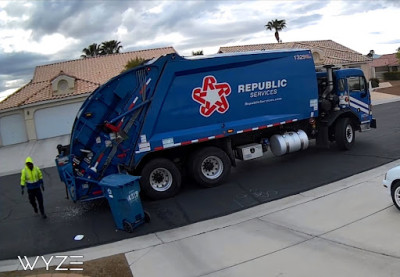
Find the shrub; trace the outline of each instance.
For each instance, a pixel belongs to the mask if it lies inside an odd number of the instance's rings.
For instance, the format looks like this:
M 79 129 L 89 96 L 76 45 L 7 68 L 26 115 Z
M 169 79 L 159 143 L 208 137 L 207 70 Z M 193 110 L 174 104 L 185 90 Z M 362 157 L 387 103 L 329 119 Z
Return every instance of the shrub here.
M 142 58 L 137 57 L 134 59 L 129 60 L 125 66 L 123 71 L 122 72 L 126 71 L 142 64 L 145 60 Z
M 385 72 L 384 75 L 384 79 L 387 80 L 400 80 L 400 71 L 395 71 L 393 72 Z
M 370 78 L 369 80 L 371 83 L 372 88 L 380 87 L 379 86 L 379 79 L 377 78 Z

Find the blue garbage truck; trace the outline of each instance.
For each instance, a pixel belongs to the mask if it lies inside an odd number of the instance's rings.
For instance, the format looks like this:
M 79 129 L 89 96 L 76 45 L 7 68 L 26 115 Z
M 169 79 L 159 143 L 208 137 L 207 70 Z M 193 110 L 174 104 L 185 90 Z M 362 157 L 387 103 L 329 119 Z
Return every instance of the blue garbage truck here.
M 330 66 L 320 69 L 315 67 L 310 50 L 294 49 L 288 50 L 251 52 L 185 58 L 175 54 L 164 55 L 114 77 L 94 91 L 81 106 L 74 123 L 69 145 L 59 147 L 56 162 L 61 180 L 65 183 L 69 196 L 75 201 L 84 201 L 104 197 L 98 182 L 108 175 L 122 173 L 140 176 L 141 191 L 154 200 L 171 197 L 178 193 L 182 184 L 182 177 L 184 173 L 193 178 L 196 183 L 206 187 L 212 187 L 222 184 L 237 160 L 249 160 L 261 157 L 267 150 L 278 156 L 295 151 L 307 149 L 310 140 L 315 139 L 317 145 L 328 147 L 335 142 L 339 149 L 348 150 L 354 145 L 356 131 L 366 131 L 376 127 L 376 120 L 372 117 L 370 96 L 368 84 L 361 69 L 341 69 Z

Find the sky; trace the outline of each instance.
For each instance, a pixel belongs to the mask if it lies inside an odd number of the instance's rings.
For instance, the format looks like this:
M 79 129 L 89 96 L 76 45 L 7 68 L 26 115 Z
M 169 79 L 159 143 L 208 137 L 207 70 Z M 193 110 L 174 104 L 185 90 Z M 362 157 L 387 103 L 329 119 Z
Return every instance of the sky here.
M 400 45 L 400 30 L 399 26 L 400 0 L 334 0 L 304 1 L 287 0 L 275 1 L 181 0 L 155 1 L 82 0 L 54 1 L 46 0 L 26 1 L 20 0 L 8 1 L 0 0 L 0 101 L 6 96 L 28 83 L 32 78 L 36 66 L 80 58 L 83 49 L 91 44 L 111 40 L 121 41 L 122 52 L 172 46 L 180 55 L 190 56 L 193 51 L 203 50 L 204 54 L 216 54 L 220 46 L 228 46 L 267 43 L 276 43 L 274 32 L 264 29 L 267 22 L 276 19 L 285 19 L 287 27 L 279 33 L 282 42 L 318 40 L 330 39 L 363 54 L 367 54 L 372 49 L 378 54 L 393 54 Z

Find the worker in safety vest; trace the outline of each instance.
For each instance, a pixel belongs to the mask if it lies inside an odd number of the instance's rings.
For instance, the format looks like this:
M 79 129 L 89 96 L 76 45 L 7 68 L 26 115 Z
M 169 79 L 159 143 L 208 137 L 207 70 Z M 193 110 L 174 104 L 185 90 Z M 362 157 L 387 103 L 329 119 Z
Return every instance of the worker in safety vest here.
M 40 169 L 36 166 L 34 166 L 33 161 L 31 157 L 27 157 L 25 163 L 26 167 L 22 169 L 21 174 L 21 193 L 23 196 L 24 192 L 25 186 L 27 186 L 28 194 L 30 203 L 33 207 L 35 213 L 39 213 L 38 212 L 36 201 L 37 200 L 41 214 L 43 218 L 47 218 L 47 217 L 44 211 L 43 200 L 43 196 L 40 187 L 44 191 L 43 177 Z

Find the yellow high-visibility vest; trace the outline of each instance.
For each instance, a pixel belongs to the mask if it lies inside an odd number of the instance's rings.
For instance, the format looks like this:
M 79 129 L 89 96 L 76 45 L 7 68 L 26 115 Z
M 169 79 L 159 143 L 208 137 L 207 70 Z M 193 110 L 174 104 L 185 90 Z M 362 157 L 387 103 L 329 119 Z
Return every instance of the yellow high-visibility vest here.
M 21 174 L 21 186 L 26 186 L 27 184 L 28 189 L 35 188 L 39 188 L 41 182 L 40 182 L 43 178 L 41 170 L 36 166 L 35 165 L 31 171 L 28 167 L 29 166 L 24 166 L 26 167 L 22 169 Z M 33 160 L 29 157 L 28 156 L 25 163 L 29 162 L 33 164 Z

